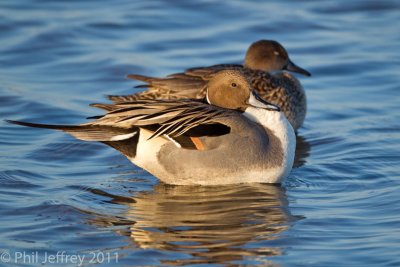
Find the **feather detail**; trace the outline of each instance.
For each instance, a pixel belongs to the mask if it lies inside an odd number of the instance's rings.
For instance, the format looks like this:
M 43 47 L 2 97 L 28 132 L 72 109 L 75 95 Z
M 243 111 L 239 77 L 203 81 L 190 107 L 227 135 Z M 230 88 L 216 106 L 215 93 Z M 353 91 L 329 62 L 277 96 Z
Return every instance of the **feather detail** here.
M 87 141 L 98 141 L 102 142 L 107 141 L 117 141 L 127 139 L 135 135 L 139 128 L 132 127 L 131 129 L 127 129 L 105 125 L 93 125 L 89 124 L 75 125 L 74 126 L 68 125 L 55 125 L 43 124 L 24 122 L 19 121 L 5 120 L 9 123 L 24 126 L 38 128 L 51 129 L 63 131 L 68 133 L 75 137 L 75 138 Z
M 190 136 L 192 132 L 196 137 L 203 136 L 217 136 L 229 133 L 230 127 L 218 121 L 218 119 L 229 115 L 236 111 L 225 109 L 207 104 L 197 100 L 186 100 L 177 101 L 157 100 L 142 100 L 117 104 L 92 104 L 92 106 L 108 111 L 105 115 L 92 117 L 97 120 L 79 125 L 55 125 L 43 124 L 15 121 L 7 121 L 7 122 L 24 126 L 60 130 L 66 132 L 79 139 L 89 141 L 94 141 L 109 142 L 126 140 L 134 137 L 140 128 L 153 132 L 149 139 L 165 136 L 168 136 L 172 138 L 181 136 L 186 134 Z

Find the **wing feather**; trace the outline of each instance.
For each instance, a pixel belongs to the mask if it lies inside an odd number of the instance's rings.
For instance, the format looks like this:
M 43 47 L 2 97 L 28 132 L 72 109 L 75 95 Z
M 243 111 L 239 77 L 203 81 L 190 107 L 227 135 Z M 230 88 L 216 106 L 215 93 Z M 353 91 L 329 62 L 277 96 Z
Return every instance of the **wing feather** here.
M 201 125 L 210 124 L 219 124 L 214 120 L 228 115 L 235 111 L 225 109 L 207 104 L 197 100 L 183 100 L 179 101 L 167 100 L 142 100 L 135 102 L 115 104 L 115 108 L 101 118 L 93 122 L 95 124 L 103 124 L 123 127 L 127 128 L 132 127 L 143 127 L 147 128 L 150 126 L 156 129 L 150 138 L 155 138 L 163 135 L 174 136 L 179 136 L 184 134 L 190 130 Z
M 139 128 L 143 128 L 152 132 L 150 139 L 165 135 L 173 139 L 181 136 L 190 137 L 192 133 L 195 137 L 206 136 L 216 136 L 226 134 L 230 132 L 230 126 L 221 122 L 222 117 L 229 116 L 236 112 L 204 103 L 198 100 L 182 100 L 178 101 L 168 100 L 141 100 L 127 103 L 115 104 L 95 104 L 92 106 L 99 107 L 107 111 L 106 115 L 95 117 L 97 120 L 79 125 L 56 125 L 42 124 L 14 121 L 7 121 L 10 123 L 32 127 L 60 130 L 64 131 L 79 139 L 88 141 L 112 142 L 120 142 L 131 138 L 137 135 Z M 188 142 L 181 138 L 182 143 Z

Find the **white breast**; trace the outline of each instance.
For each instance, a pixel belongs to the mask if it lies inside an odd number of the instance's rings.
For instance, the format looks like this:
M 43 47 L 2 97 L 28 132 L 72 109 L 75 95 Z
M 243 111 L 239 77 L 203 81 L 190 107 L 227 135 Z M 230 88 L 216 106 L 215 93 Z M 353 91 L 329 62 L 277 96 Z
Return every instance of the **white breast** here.
M 289 175 L 293 165 L 295 152 L 296 142 L 296 137 L 293 128 L 286 118 L 282 112 L 271 111 L 264 109 L 250 107 L 245 110 L 244 116 L 260 124 L 265 128 L 266 128 L 270 131 L 280 140 L 283 151 L 283 161 L 281 166 L 273 169 L 268 170 L 267 176 L 272 178 L 264 182 L 278 183 Z

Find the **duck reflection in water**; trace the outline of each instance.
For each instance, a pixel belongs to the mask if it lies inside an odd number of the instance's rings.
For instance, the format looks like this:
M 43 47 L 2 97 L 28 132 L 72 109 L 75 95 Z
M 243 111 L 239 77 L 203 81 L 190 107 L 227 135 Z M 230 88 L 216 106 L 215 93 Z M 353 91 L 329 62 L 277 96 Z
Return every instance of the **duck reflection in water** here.
M 160 262 L 164 264 L 182 266 L 182 265 L 207 263 L 230 264 L 250 257 L 264 264 L 272 265 L 268 257 L 282 254 L 281 248 L 272 245 L 267 242 L 278 238 L 280 234 L 287 230 L 296 218 L 290 215 L 284 188 L 266 184 L 245 184 L 209 187 L 205 186 L 174 186 L 163 184 L 157 184 L 152 191 L 140 192 L 131 198 L 115 196 L 99 190 L 92 190 L 93 193 L 112 198 L 111 203 L 126 205 L 126 213 L 111 217 L 107 215 L 99 215 L 94 218 L 93 223 L 100 226 L 123 225 L 129 227 L 125 230 L 118 230 L 119 233 L 129 236 L 133 246 L 126 249 L 155 249 L 163 251 L 183 253 L 190 255 L 190 258 L 180 258 L 175 260 L 167 259 Z

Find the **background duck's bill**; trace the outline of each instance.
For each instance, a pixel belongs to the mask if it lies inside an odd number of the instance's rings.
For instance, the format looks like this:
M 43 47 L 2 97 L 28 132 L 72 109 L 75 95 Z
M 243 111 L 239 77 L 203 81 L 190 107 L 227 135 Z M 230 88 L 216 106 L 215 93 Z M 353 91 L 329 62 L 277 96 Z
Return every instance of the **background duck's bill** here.
M 289 62 L 285 69 L 289 71 L 296 72 L 302 74 L 306 76 L 311 76 L 311 73 L 304 69 L 300 67 L 295 64 L 290 60 L 289 61 Z

